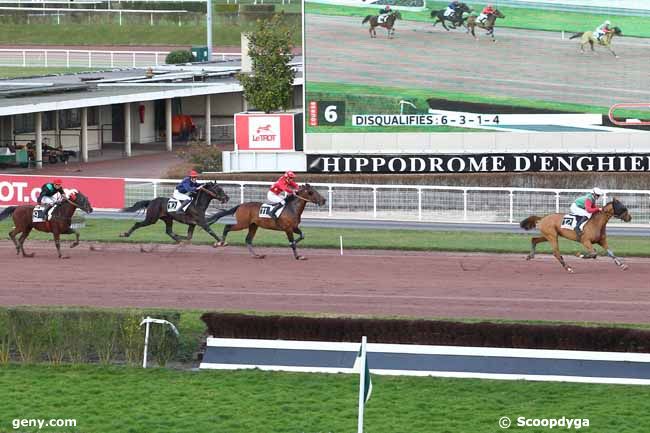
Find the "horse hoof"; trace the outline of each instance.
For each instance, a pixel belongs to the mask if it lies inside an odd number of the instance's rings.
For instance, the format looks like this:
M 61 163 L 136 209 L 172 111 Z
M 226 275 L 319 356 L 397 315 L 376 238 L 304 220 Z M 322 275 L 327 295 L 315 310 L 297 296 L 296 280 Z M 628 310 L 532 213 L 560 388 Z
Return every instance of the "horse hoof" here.
M 119 233 L 119 237 L 123 237 L 122 238 L 130 236 L 125 232 L 120 234 Z
M 629 269 L 629 266 L 625 264 L 624 263 L 621 267 L 621 270 L 625 271 Z
M 566 268 L 566 269 L 568 273 L 574 273 L 574 272 L 573 268 L 569 267 Z
M 298 256 L 297 255 L 296 260 L 307 260 L 307 257 L 303 256 Z
M 70 248 L 74 248 L 80 244 L 78 243 L 74 243 L 70 245 Z
M 58 258 L 63 259 L 68 259 L 71 257 L 69 256 L 61 256 Z
M 261 255 L 257 254 L 253 256 L 253 258 L 258 259 L 264 259 L 265 257 L 265 255 Z
M 527 257 L 526 255 L 526 260 L 528 261 L 534 258 L 533 256 L 529 255 Z

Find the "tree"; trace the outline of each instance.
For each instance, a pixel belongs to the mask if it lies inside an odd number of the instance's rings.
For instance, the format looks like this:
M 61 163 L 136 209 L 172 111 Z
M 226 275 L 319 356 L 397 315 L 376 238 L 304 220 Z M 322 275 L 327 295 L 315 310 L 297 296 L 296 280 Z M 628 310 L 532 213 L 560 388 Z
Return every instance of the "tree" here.
M 293 46 L 291 30 L 284 23 L 283 13 L 274 15 L 270 20 L 258 20 L 255 30 L 250 34 L 248 47 L 251 60 L 251 74 L 241 73 L 236 76 L 244 88 L 244 96 L 250 105 L 267 113 L 280 108 L 286 110 L 291 104 L 293 92 L 293 82 L 296 74 L 289 64 L 292 58 L 292 50 Z

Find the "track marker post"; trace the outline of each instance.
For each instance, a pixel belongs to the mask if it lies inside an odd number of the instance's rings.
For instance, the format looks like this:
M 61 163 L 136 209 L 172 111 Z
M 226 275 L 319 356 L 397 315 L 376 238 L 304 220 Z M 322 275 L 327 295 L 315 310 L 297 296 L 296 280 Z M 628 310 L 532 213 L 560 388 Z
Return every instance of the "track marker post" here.
M 143 319 L 139 326 L 146 324 L 145 338 L 143 360 L 143 368 L 146 368 L 147 364 L 147 356 L 149 339 L 150 329 L 150 323 L 166 324 L 170 326 L 177 337 L 179 333 L 176 327 L 170 322 L 166 320 L 160 319 L 156 319 L 148 316 Z
M 342 257 L 343 253 L 343 243 L 342 234 L 340 237 L 340 254 Z

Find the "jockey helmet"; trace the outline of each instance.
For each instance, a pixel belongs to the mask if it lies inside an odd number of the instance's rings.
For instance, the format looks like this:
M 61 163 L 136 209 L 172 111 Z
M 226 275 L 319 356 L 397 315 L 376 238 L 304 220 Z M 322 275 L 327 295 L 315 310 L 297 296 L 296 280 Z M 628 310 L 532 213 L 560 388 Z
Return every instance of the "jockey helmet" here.
M 62 180 L 58 178 L 55 179 L 51 182 L 56 185 L 62 185 Z
M 608 20 L 607 20 L 603 23 L 607 26 L 611 25 L 611 22 Z
M 196 170 L 191 170 L 189 173 L 189 177 L 194 178 L 194 177 L 198 177 L 198 172 L 194 171 Z
M 391 10 L 391 9 L 390 5 L 386 5 L 385 10 Z
M 285 177 L 292 179 L 296 177 L 295 173 L 292 171 L 288 171 L 286 172 L 285 173 Z
M 603 191 L 599 188 L 598 187 L 594 187 L 592 190 L 592 194 L 594 194 L 596 196 L 601 196 L 603 195 Z

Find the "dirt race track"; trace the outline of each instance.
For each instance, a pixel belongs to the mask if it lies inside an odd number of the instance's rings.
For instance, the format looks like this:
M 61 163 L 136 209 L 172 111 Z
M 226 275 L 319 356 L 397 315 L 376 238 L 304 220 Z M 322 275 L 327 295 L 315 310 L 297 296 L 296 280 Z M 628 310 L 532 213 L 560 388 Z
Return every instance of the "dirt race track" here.
M 578 40 L 561 40 L 561 33 L 510 29 L 496 27 L 497 43 L 492 43 L 482 30 L 477 29 L 480 40 L 476 41 L 463 30 L 445 31 L 439 23 L 434 29 L 431 22 L 397 21 L 395 39 L 388 39 L 385 28 L 377 28 L 377 39 L 370 39 L 367 24 L 362 25 L 360 17 L 336 17 L 313 14 L 306 14 L 306 82 L 335 82 L 409 88 L 429 88 L 436 91 L 460 92 L 602 106 L 610 106 L 618 102 L 650 102 L 650 76 L 647 72 L 650 55 L 650 40 L 635 38 L 614 38 L 612 46 L 620 58 L 615 58 L 603 47 L 596 47 L 596 52 L 580 54 Z
M 650 270 L 650 259 L 627 258 L 630 270 L 623 272 L 606 258 L 587 261 L 573 257 L 567 258 L 577 271 L 572 275 L 566 274 L 551 256 L 541 256 L 527 263 L 521 255 L 458 254 L 375 251 L 346 251 L 342 257 L 337 250 L 303 250 L 310 260 L 298 262 L 292 259 L 289 249 L 259 249 L 268 255 L 263 261 L 250 258 L 244 248 L 230 247 L 215 249 L 205 246 L 157 245 L 151 253 L 141 253 L 139 244 L 96 244 L 93 252 L 87 242 L 72 250 L 65 248 L 72 258 L 63 261 L 58 259 L 52 243 L 28 241 L 28 251 L 37 252 L 34 259 L 17 258 L 12 244 L 4 240 L 0 245 L 0 263 L 4 276 L 0 292 L 0 305 L 65 305 L 193 308 L 203 310 L 243 310 L 415 316 L 420 317 L 485 318 L 645 323 L 650 322 L 650 291 L 647 280 Z

